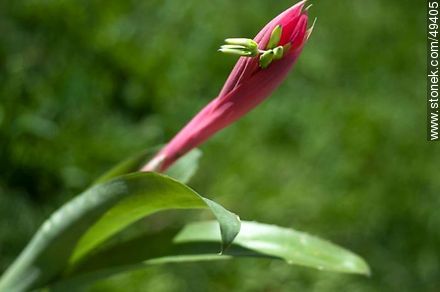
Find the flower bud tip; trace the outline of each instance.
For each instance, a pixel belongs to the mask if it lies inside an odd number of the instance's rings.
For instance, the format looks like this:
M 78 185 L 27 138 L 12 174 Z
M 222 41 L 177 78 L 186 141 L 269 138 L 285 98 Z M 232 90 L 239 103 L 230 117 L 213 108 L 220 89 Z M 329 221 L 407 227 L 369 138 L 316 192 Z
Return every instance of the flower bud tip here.
M 315 18 L 310 28 L 307 30 L 306 35 L 306 39 L 308 40 L 314 29 L 317 19 L 318 18 Z

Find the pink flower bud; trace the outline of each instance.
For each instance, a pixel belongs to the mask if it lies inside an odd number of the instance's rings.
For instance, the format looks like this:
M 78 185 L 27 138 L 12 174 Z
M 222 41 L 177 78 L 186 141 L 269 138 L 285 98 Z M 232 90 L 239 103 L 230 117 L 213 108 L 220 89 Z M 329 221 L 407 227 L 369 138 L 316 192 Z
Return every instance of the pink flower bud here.
M 274 60 L 264 69 L 260 67 L 259 57 L 240 57 L 225 83 L 219 95 L 204 108 L 167 144 L 157 154 L 148 164 L 143 167 L 142 171 L 164 171 L 180 157 L 199 145 L 217 132 L 240 118 L 263 101 L 280 85 L 285 78 L 300 54 L 312 30 L 307 30 L 308 19 L 307 12 L 303 10 L 305 1 L 301 1 L 276 17 L 263 28 L 254 39 L 260 50 L 265 50 L 267 46 L 273 30 L 280 24 L 282 31 L 278 46 L 284 46 L 283 58 Z

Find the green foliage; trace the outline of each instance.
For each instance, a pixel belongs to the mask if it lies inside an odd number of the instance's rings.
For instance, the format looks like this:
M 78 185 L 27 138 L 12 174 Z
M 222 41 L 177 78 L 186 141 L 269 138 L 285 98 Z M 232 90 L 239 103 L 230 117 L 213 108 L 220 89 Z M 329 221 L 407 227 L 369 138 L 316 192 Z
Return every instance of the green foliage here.
M 283 260 L 289 264 L 296 264 L 323 270 L 334 271 L 348 273 L 369 274 L 369 268 L 362 259 L 350 252 L 328 242 L 301 232 L 276 226 L 252 222 L 242 222 L 242 228 L 231 246 L 222 255 L 218 254 L 218 243 L 222 240 L 217 221 L 206 221 L 189 224 L 182 230 L 178 232 L 167 230 L 153 234 L 146 234 L 114 245 L 98 252 L 88 258 L 52 287 L 54 291 L 66 291 L 73 288 L 83 287 L 89 282 L 115 274 L 140 269 L 151 268 L 151 265 L 174 263 L 226 260 L 235 257 L 253 257 Z
M 288 263 L 311 267 L 322 270 L 350 273 L 355 273 L 367 275 L 370 273 L 369 268 L 363 259 L 352 253 L 326 241 L 310 235 L 290 229 L 264 224 L 253 222 L 242 222 L 240 231 L 233 244 L 246 248 L 259 254 L 279 258 L 284 260 Z M 221 240 L 218 231 L 218 223 L 212 221 L 210 222 L 198 222 L 187 225 L 176 237 L 174 243 L 202 242 L 220 242 Z
M 222 240 L 223 246 L 229 246 L 239 231 L 240 227 L 238 217 L 211 201 L 207 201 L 183 184 L 166 176 L 151 172 L 128 174 L 94 186 L 66 204 L 52 215 L 42 226 L 17 260 L 0 280 L 0 291 L 28 291 L 45 286 L 59 279 L 77 264 L 86 258 L 89 253 L 98 248 L 105 241 L 139 219 L 160 211 L 171 209 L 210 208 L 217 218 L 222 232 Z
M 84 288 L 93 281 L 115 274 L 141 268 L 146 265 L 223 259 L 238 256 L 268 257 L 284 259 L 290 264 L 297 264 L 324 270 L 349 273 L 369 274 L 369 267 L 360 257 L 327 242 L 300 232 L 273 226 L 250 222 L 246 222 L 241 234 L 241 223 L 238 217 L 213 201 L 202 197 L 185 185 L 169 177 L 153 172 L 132 172 L 142 166 L 153 151 L 147 151 L 123 161 L 108 171 L 89 189 L 59 209 L 42 225 L 26 248 L 0 279 L 0 291 L 29 291 L 44 287 L 54 291 L 75 291 Z M 145 230 L 139 230 L 128 239 L 121 235 L 141 219 L 160 211 L 175 209 L 204 208 L 209 208 L 218 220 L 188 225 L 174 237 L 174 231 L 166 228 L 159 233 L 152 235 Z M 201 152 L 195 149 L 170 168 L 170 172 L 185 179 L 189 179 L 196 169 Z M 210 242 L 221 242 L 221 253 L 213 251 Z M 233 244 L 242 248 L 236 249 L 228 249 Z

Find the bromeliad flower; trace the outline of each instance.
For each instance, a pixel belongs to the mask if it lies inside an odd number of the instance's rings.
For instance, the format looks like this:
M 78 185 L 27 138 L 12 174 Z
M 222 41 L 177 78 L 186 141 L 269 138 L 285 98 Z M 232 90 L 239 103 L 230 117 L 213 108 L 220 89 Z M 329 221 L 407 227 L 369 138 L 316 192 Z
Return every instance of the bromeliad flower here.
M 220 52 L 241 56 L 230 74 L 219 95 L 204 108 L 166 145 L 160 150 L 152 160 L 143 167 L 142 171 L 164 171 L 180 157 L 205 141 L 214 134 L 240 118 L 267 98 L 283 81 L 299 56 L 314 27 L 307 29 L 308 19 L 307 10 L 304 6 L 306 1 L 302 1 L 285 11 L 268 23 L 258 34 L 254 40 L 242 38 L 225 39 L 225 44 L 220 48 Z

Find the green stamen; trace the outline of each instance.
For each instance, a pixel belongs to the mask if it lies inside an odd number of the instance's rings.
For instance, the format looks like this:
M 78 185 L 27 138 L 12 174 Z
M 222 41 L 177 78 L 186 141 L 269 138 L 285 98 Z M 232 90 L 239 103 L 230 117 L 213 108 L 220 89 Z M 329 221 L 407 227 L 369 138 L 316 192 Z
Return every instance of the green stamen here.
M 274 60 L 278 60 L 282 58 L 284 54 L 284 48 L 281 46 L 279 46 L 273 49 L 274 55 Z
M 279 44 L 281 37 L 282 33 L 282 29 L 281 25 L 277 25 L 273 30 L 270 37 L 267 47 L 267 49 L 271 49 L 275 48 Z
M 258 45 L 254 40 L 245 38 L 227 38 L 229 39 L 225 39 L 225 43 L 229 45 L 237 45 L 245 47 L 250 50 L 254 50 L 257 49 Z
M 240 49 L 226 48 L 221 48 L 217 51 L 219 51 L 223 53 L 234 55 L 242 56 L 246 57 L 250 57 L 255 56 L 253 53 L 247 50 Z
M 260 68 L 264 69 L 268 67 L 274 60 L 279 60 L 283 58 L 283 57 L 290 48 L 290 43 L 283 46 L 279 45 L 282 33 L 282 29 L 281 25 L 277 25 L 273 30 L 267 45 L 266 50 L 258 48 L 258 44 L 254 40 L 245 38 L 229 38 L 225 39 L 225 45 L 222 45 L 219 51 L 227 54 L 236 55 L 243 57 L 254 57 L 259 56 L 259 64 Z
M 272 62 L 274 58 L 274 52 L 271 50 L 269 50 L 267 51 L 261 55 L 259 61 L 260 67 L 264 69 L 268 67 Z

